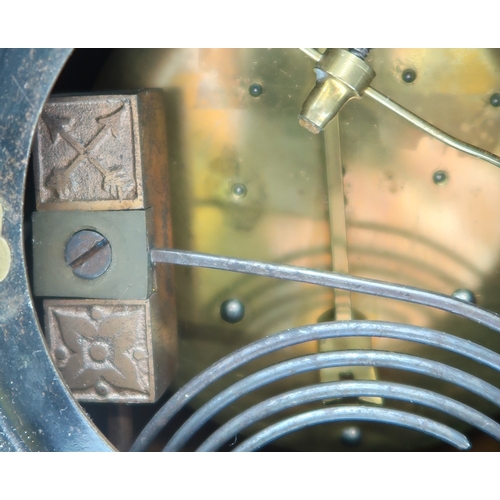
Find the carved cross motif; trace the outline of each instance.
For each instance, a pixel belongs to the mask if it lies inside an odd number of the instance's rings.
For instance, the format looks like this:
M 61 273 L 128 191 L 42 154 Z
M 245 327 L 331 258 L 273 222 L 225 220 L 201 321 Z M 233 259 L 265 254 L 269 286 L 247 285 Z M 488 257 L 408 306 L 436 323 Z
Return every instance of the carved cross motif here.
M 108 170 L 99 161 L 92 153 L 95 146 L 110 132 L 113 137 L 117 137 L 121 116 L 124 107 L 123 104 L 109 115 L 96 118 L 96 122 L 101 125 L 97 133 L 89 140 L 87 144 L 81 144 L 65 129 L 75 123 L 71 117 L 61 117 L 48 115 L 45 111 L 42 115 L 42 119 L 46 125 L 53 143 L 60 137 L 64 139 L 79 155 L 65 167 L 53 168 L 51 174 L 47 176 L 46 185 L 54 188 L 57 193 L 64 192 L 68 187 L 70 182 L 69 178 L 74 169 L 85 159 L 89 161 L 102 175 L 102 189 L 109 193 L 112 198 L 118 199 L 122 199 L 123 194 L 121 186 L 126 179 L 126 175 L 121 169 L 123 165 L 117 165 Z
M 140 125 L 138 121 L 138 97 L 134 95 L 80 95 L 78 96 L 55 97 L 48 100 L 37 128 L 34 159 L 38 209 L 93 209 L 105 210 L 114 209 L 143 208 L 143 198 L 141 174 L 141 157 Z

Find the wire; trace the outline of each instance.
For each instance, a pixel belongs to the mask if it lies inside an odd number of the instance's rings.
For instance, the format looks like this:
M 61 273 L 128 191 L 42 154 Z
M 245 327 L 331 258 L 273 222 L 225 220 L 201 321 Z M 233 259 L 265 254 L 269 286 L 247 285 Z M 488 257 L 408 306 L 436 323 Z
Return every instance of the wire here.
M 441 363 L 413 356 L 397 353 L 375 351 L 357 350 L 355 351 L 335 351 L 318 353 L 285 361 L 252 374 L 236 383 L 213 398 L 195 413 L 177 432 L 165 447 L 163 451 L 178 451 L 187 441 L 198 428 L 199 424 L 207 421 L 220 410 L 240 397 L 258 388 L 286 377 L 313 370 L 335 367 L 350 366 L 368 366 L 400 369 L 422 374 L 441 379 L 464 388 L 478 395 L 500 407 L 500 390 L 488 383 L 474 376 Z
M 459 449 L 464 450 L 469 448 L 470 444 L 464 435 L 444 425 L 428 419 L 405 412 L 390 409 L 359 406 L 349 406 L 343 407 L 331 408 L 311 411 L 300 415 L 289 418 L 267 428 L 248 439 L 233 450 L 236 452 L 253 451 L 282 436 L 309 426 L 330 422 L 349 420 L 358 420 L 390 423 L 420 431 L 449 443 Z
M 216 269 L 307 283 L 389 298 L 427 306 L 443 310 L 466 318 L 500 332 L 500 316 L 477 306 L 446 295 L 435 293 L 422 289 L 364 278 L 330 272 L 321 271 L 295 266 L 240 259 L 189 251 L 169 249 L 152 249 L 151 254 L 151 260 L 155 263 L 164 263 Z
M 322 323 L 301 328 L 302 332 L 305 328 L 317 333 L 310 340 L 321 340 L 325 338 L 354 337 L 358 336 L 383 337 L 416 342 L 441 348 L 463 355 L 500 371 L 500 355 L 493 352 L 481 346 L 447 334 L 414 326 L 388 323 L 378 323 L 359 321 L 352 321 L 353 331 L 337 330 L 338 323 Z M 257 388 L 274 381 L 281 371 L 280 365 L 276 365 L 248 376 L 232 385 L 214 397 L 195 412 L 180 428 L 174 435 L 166 446 L 164 451 L 176 451 L 181 449 L 200 427 L 211 419 L 221 410 L 232 403 L 243 395 Z M 297 369 L 292 360 L 283 365 L 285 370 L 289 368 Z
M 385 336 L 396 335 L 398 331 L 410 333 L 426 332 L 434 332 L 417 327 L 384 322 L 357 321 L 325 323 L 291 329 L 256 341 L 231 353 L 196 376 L 180 390 L 169 399 L 142 431 L 130 451 L 139 451 L 147 449 L 155 437 L 177 412 L 196 395 L 216 380 L 248 362 L 275 351 L 305 342 L 336 336 L 355 336 L 357 332 L 369 332 L 373 336 Z M 483 362 L 498 369 L 498 355 L 482 347 L 463 340 L 454 338 L 450 335 L 442 334 L 455 342 L 461 342 L 471 350 L 469 355 L 476 359 L 480 349 L 485 355 Z M 436 336 L 435 340 L 445 349 L 448 343 L 444 337 Z M 419 335 L 412 335 L 416 340 Z
M 401 400 L 424 405 L 447 413 L 470 424 L 487 433 L 500 442 L 500 425 L 485 415 L 470 407 L 445 396 L 426 390 L 392 382 L 372 381 L 356 381 L 350 380 L 318 384 L 290 391 L 270 398 L 255 405 L 228 421 L 207 438 L 196 451 L 203 452 L 214 451 L 249 426 L 278 412 L 301 405 L 318 401 L 341 398 L 369 396 Z
M 368 87 L 364 94 L 387 108 L 406 120 L 424 132 L 447 145 L 472 156 L 479 158 L 492 164 L 497 167 L 500 167 L 500 157 L 482 149 L 460 140 L 446 133 L 418 116 L 394 101 L 387 96 L 372 87 Z

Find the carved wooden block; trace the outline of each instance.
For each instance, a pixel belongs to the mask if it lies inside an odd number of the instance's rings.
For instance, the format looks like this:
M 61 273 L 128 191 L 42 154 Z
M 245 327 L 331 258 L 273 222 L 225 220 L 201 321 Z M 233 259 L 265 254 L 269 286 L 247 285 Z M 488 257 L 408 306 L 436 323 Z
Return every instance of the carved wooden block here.
M 73 394 L 79 401 L 135 403 L 154 402 L 161 396 L 171 379 L 175 369 L 176 336 L 174 330 L 167 328 L 168 321 L 158 316 L 157 296 L 153 295 L 150 299 L 137 301 L 89 300 L 44 300 L 45 328 L 51 356 Z
M 145 174 L 158 167 L 158 153 L 164 145 L 164 138 L 154 137 L 161 142 L 154 150 L 148 146 L 149 139 L 163 123 L 158 124 L 156 120 L 164 120 L 162 96 L 159 91 L 146 90 L 131 94 L 86 95 L 49 98 L 37 127 L 34 158 L 37 206 L 37 210 L 117 210 L 146 208 L 148 204 Z M 154 113 L 159 107 L 161 112 Z
M 149 247 L 171 248 L 171 229 L 166 122 L 162 90 L 148 89 L 129 93 L 54 97 L 47 101 L 37 128 L 34 157 L 37 210 L 43 212 L 34 215 L 34 237 L 35 289 L 40 296 L 65 298 L 44 301 L 46 334 L 53 359 L 76 398 L 81 401 L 131 403 L 157 401 L 173 378 L 177 361 L 176 316 L 172 271 L 170 266 L 161 266 L 153 270 L 148 255 Z M 67 241 L 78 231 L 90 228 L 105 236 L 111 246 L 113 260 L 105 273 L 94 279 L 84 279 L 74 274 L 64 257 Z M 146 214 L 145 222 L 131 223 Z

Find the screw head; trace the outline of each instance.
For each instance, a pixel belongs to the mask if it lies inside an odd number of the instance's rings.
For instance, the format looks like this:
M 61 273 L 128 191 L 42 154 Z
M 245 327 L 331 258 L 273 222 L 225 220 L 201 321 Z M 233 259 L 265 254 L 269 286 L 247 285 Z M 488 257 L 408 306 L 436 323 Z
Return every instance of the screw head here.
M 491 95 L 490 100 L 490 104 L 495 107 L 500 107 L 500 93 L 495 93 Z
M 415 70 L 411 69 L 407 69 L 403 71 L 402 76 L 402 80 L 406 83 L 413 83 L 416 79 L 417 75 Z
M 227 322 L 232 324 L 240 322 L 244 317 L 245 312 L 245 308 L 243 304 L 239 300 L 235 299 L 230 299 L 225 301 L 221 304 L 220 311 L 220 315 L 223 320 Z
M 436 185 L 440 185 L 444 184 L 447 180 L 448 176 L 447 172 L 443 170 L 440 170 L 433 173 L 433 181 Z
M 475 295 L 471 290 L 465 289 L 458 289 L 453 292 L 452 296 L 463 301 L 471 303 L 476 304 L 476 299 Z
M 79 277 L 85 279 L 94 279 L 100 276 L 106 272 L 111 264 L 112 256 L 111 247 L 107 238 L 95 231 L 89 230 L 83 230 L 75 233 L 69 240 L 66 245 L 65 252 L 65 258 L 66 264 L 72 268 L 74 274 Z
M 263 92 L 263 86 L 257 83 L 252 83 L 249 88 L 249 92 L 251 96 L 256 97 L 260 96 Z

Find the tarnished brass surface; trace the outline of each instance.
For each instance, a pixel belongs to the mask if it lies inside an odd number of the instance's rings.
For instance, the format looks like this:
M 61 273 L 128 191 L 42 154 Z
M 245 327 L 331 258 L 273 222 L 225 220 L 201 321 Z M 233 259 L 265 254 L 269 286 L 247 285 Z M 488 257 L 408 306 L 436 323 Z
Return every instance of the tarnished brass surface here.
M 340 144 L 340 134 L 338 117 L 334 117 L 329 127 L 324 133 L 325 149 L 325 163 L 328 193 L 332 263 L 332 270 L 339 273 L 349 274 L 348 246 L 346 225 L 342 162 Z M 321 369 L 320 374 L 321 381 L 333 381 L 348 377 L 364 380 L 376 380 L 376 369 L 372 367 L 354 366 L 349 367 Z M 327 339 L 319 342 L 319 350 L 324 351 L 350 349 L 371 349 L 371 338 L 358 338 Z M 351 298 L 351 292 L 342 290 L 334 290 L 333 320 L 340 321 L 355 319 L 352 309 Z M 366 398 L 369 402 L 380 403 L 380 398 Z
M 297 124 L 297 115 L 315 81 L 310 58 L 298 50 L 262 49 L 182 49 L 174 50 L 122 50 L 114 53 L 97 86 L 104 89 L 163 87 L 168 115 L 169 156 L 175 247 L 216 254 L 294 264 L 321 269 L 332 269 L 328 198 L 323 137 L 311 134 Z M 370 99 L 353 99 L 339 114 L 341 152 L 343 161 L 349 271 L 355 275 L 393 281 L 448 294 L 460 288 L 472 290 L 481 306 L 500 312 L 500 224 L 500 171 L 491 165 L 442 144 Z M 179 386 L 227 353 L 264 335 L 319 320 L 335 305 L 332 293 L 315 287 L 203 269 L 176 269 L 176 287 L 180 325 L 180 372 L 175 381 Z M 499 155 L 500 110 L 489 103 L 490 94 L 500 91 L 500 51 L 489 49 L 373 49 L 366 61 L 377 73 L 377 89 L 459 139 Z M 352 309 L 368 319 L 398 321 L 451 332 L 499 350 L 495 334 L 443 312 L 386 299 L 351 294 Z M 387 339 L 374 339 L 373 348 L 400 351 L 440 360 L 498 384 L 495 374 L 460 357 L 434 349 Z M 422 436 L 391 428 L 388 440 L 386 427 L 362 427 L 363 439 L 357 449 L 376 449 L 393 444 L 410 448 L 426 445 Z M 483 400 L 436 381 L 406 373 L 380 370 L 379 377 L 428 388 L 456 397 L 483 411 L 494 413 L 495 409 Z M 317 428 L 291 438 L 291 447 L 328 449 L 340 441 L 340 427 L 328 434 Z M 236 297 L 245 305 L 245 319 L 231 326 L 218 316 L 221 302 Z M 255 392 L 244 404 L 234 403 L 224 417 L 290 386 L 286 383 Z M 412 84 L 405 83 L 400 75 L 408 68 L 416 70 L 417 78 Z M 283 353 L 290 356 L 317 351 L 316 344 Z M 318 383 L 319 373 L 309 373 L 293 383 Z M 263 93 L 255 98 L 247 91 L 252 82 L 262 84 Z M 449 175 L 443 184 L 434 184 L 432 175 L 442 169 Z M 246 196 L 237 196 L 232 189 L 235 184 L 245 184 Z M 240 370 L 233 374 L 233 381 L 249 373 Z
M 328 194 L 330 231 L 332 262 L 332 271 L 344 274 L 349 274 L 348 248 L 345 210 L 343 172 L 340 143 L 340 134 L 338 118 L 334 118 L 333 122 L 329 130 L 324 134 L 325 150 L 325 160 Z M 353 316 L 350 292 L 341 290 L 335 290 L 334 295 L 335 299 L 334 318 L 337 321 L 352 320 Z
M 141 301 L 91 300 L 44 300 L 45 327 L 51 354 L 65 381 L 79 401 L 139 403 L 155 401 L 163 394 L 175 371 L 175 333 L 153 312 L 161 306 L 155 293 L 150 299 Z M 162 338 L 162 346 L 158 345 L 158 337 Z
M 316 49 L 308 48 L 300 48 L 299 50 L 301 51 L 313 60 L 313 61 L 318 62 L 321 58 L 322 54 Z
M 4 280 L 8 274 L 11 266 L 12 257 L 10 248 L 6 240 L 1 236 L 2 232 L 2 225 L 4 214 L 2 205 L 0 202 L 0 282 Z

